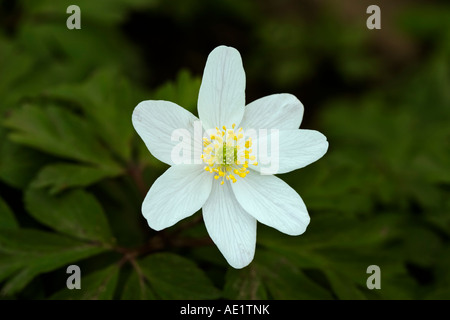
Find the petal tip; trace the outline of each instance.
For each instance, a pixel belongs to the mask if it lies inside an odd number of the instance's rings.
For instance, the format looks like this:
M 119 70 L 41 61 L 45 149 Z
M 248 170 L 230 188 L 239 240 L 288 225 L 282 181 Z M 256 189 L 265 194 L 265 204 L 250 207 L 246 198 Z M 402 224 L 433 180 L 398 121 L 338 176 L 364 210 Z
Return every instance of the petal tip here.
M 148 226 L 152 229 L 156 231 L 160 231 L 164 229 L 166 228 L 162 226 L 157 223 L 156 223 L 150 219 L 148 219 L 146 218 Z
M 229 265 L 235 269 L 242 269 L 248 266 L 253 261 L 255 252 L 253 249 L 253 251 L 246 255 L 242 255 L 241 254 L 240 259 L 237 259 L 229 257 L 224 256 L 227 261 Z

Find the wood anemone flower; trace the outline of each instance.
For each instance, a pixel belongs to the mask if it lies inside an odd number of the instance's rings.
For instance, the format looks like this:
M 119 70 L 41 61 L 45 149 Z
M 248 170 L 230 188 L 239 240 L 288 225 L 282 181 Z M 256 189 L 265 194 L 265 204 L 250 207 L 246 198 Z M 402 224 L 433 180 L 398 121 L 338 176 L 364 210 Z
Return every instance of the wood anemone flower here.
M 207 60 L 198 97 L 198 118 L 188 111 L 174 103 L 166 101 L 144 101 L 138 104 L 133 113 L 132 120 L 134 127 L 154 157 L 171 166 L 151 187 L 142 204 L 142 212 L 150 227 L 156 230 L 162 230 L 193 214 L 201 208 L 208 233 L 227 261 L 233 268 L 243 268 L 252 261 L 255 253 L 257 221 L 290 235 L 299 235 L 305 232 L 310 220 L 305 204 L 296 191 L 273 174 L 289 172 L 305 166 L 321 158 L 328 150 L 328 142 L 323 134 L 314 130 L 299 129 L 303 115 L 303 105 L 295 96 L 288 94 L 277 94 L 266 96 L 245 106 L 245 74 L 240 54 L 236 49 L 220 45 L 210 53 Z M 271 157 L 266 154 L 268 145 L 272 151 Z M 182 160 L 178 158 L 180 150 L 184 151 Z

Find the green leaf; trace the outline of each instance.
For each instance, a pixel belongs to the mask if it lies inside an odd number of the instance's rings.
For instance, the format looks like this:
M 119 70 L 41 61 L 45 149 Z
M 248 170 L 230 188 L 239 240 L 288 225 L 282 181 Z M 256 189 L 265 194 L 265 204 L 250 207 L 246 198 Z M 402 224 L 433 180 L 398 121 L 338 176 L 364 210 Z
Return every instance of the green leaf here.
M 168 82 L 163 85 L 155 90 L 150 99 L 157 100 L 167 100 L 172 101 L 176 103 L 194 114 L 198 113 L 197 112 L 197 104 L 198 94 L 200 87 L 201 83 L 201 79 L 190 74 L 190 72 L 186 70 L 181 70 L 178 74 L 175 81 Z
M 103 168 L 81 165 L 60 163 L 56 163 L 44 167 L 33 181 L 31 185 L 32 188 L 45 188 L 49 187 L 50 194 L 56 194 L 68 188 L 77 187 L 86 187 L 102 180 L 106 178 L 113 177 L 120 173 L 119 171 L 109 170 Z
M 10 208 L 8 206 L 6 202 L 0 197 L 0 229 L 16 229 L 18 228 L 18 224 L 14 215 Z
M 352 280 L 347 278 L 343 275 L 336 271 L 329 269 L 323 269 L 327 277 L 334 292 L 339 299 L 348 300 L 355 300 L 366 299 L 366 296 L 360 291 Z
M 123 300 L 153 300 L 157 299 L 157 296 L 149 286 L 149 285 L 145 279 L 146 276 L 140 277 L 137 272 L 133 272 L 129 277 L 126 282 L 124 286 L 121 298 Z
M 57 196 L 53 196 L 41 189 L 28 189 L 25 195 L 25 204 L 28 212 L 36 219 L 40 222 L 58 231 L 77 238 L 111 244 L 114 240 L 105 214 L 101 206 L 94 196 L 84 191 L 79 189 L 66 192 Z
M 424 299 L 427 300 L 446 300 L 446 301 L 450 300 L 450 288 L 448 287 L 442 288 L 444 287 L 441 287 L 433 291 L 426 295 Z
M 408 261 L 412 262 L 423 267 L 427 267 L 431 266 L 441 259 L 439 253 L 442 248 L 442 241 L 438 234 L 420 226 L 409 226 L 404 232 L 415 236 L 405 237 L 405 243 L 404 252 Z
M 142 274 L 150 284 L 150 286 L 161 299 L 215 299 L 220 297 L 220 292 L 213 285 L 208 277 L 192 261 L 171 253 L 158 253 L 150 255 L 142 260 L 138 261 Z
M 98 254 L 106 249 L 55 234 L 31 229 L 18 229 L 16 230 L 3 230 L 0 234 L 0 279 L 12 275 L 12 277 L 7 281 L 2 290 L 2 294 L 9 295 L 16 293 L 26 286 L 29 282 L 39 274 L 51 271 L 77 261 Z
M 108 3 L 85 0 L 79 0 L 75 3 L 81 7 L 83 18 L 94 21 L 98 23 L 110 25 L 118 24 L 127 17 L 128 10 L 134 9 L 142 7 L 154 6 L 160 2 L 157 0 L 150 1 L 146 0 L 130 0 L 126 1 L 120 0 L 110 0 Z M 67 0 L 62 0 L 56 5 L 50 0 L 43 0 L 36 2 L 24 2 L 23 4 L 29 13 L 40 16 L 49 16 L 53 17 L 58 16 L 68 17 L 66 11 L 67 7 L 73 4 L 73 1 Z
M 92 129 L 87 122 L 67 109 L 52 106 L 46 107 L 41 107 L 34 105 L 27 105 L 22 108 L 14 111 L 9 118 L 5 121 L 5 125 L 14 130 L 10 137 L 14 142 L 20 143 L 60 157 L 93 164 L 103 168 L 113 169 L 117 169 L 118 165 L 112 160 L 108 152 L 98 141 Z
M 0 35 L 0 73 L 2 76 L 0 83 L 0 95 L 2 98 L 2 102 L 0 106 L 0 114 L 3 110 L 15 105 L 22 96 L 21 91 L 16 89 L 17 87 L 30 70 L 33 63 L 33 57 L 29 54 L 24 52 L 16 46 L 15 47 L 14 42 L 9 42 Z
M 449 300 L 450 298 L 450 246 L 447 246 L 439 252 L 439 259 L 436 264 L 434 272 L 434 276 L 438 279 L 435 283 L 425 294 L 423 298 L 431 300 Z
M 0 179 L 6 183 L 16 188 L 24 189 L 34 177 L 41 166 L 47 161 L 47 157 L 37 151 L 18 144 L 14 143 L 7 139 L 6 129 L 0 125 L 0 139 L 2 142 L 0 145 Z
M 10 255 L 0 254 L 0 282 L 1 282 L 5 279 L 6 279 L 15 273 L 21 268 L 21 264 L 17 262 L 12 260 Z
M 51 299 L 56 300 L 109 300 L 113 299 L 119 275 L 119 266 L 116 264 L 103 269 L 81 277 L 81 289 L 72 289 L 65 288 L 59 291 L 52 296 Z
M 273 252 L 260 251 L 255 259 L 256 267 L 257 271 L 262 279 L 265 286 L 268 290 L 271 296 L 275 299 L 293 300 L 302 299 L 331 299 L 333 298 L 329 292 L 325 288 L 306 276 L 304 272 L 296 265 L 284 257 Z
M 87 117 L 95 126 L 99 135 L 104 143 L 120 157 L 124 160 L 129 160 L 131 153 L 131 143 L 132 139 L 135 134 L 131 121 L 131 115 L 134 108 L 140 101 L 136 96 L 136 92 L 125 78 L 117 72 L 111 69 L 103 69 L 96 73 L 89 79 L 81 85 L 67 85 L 54 88 L 48 90 L 49 96 L 67 100 L 77 103 Z
M 251 265 L 241 270 L 231 269 L 233 268 L 228 269 L 226 276 L 223 296 L 228 299 L 239 300 L 260 300 L 268 298 L 266 290 L 263 283 L 263 280 L 258 272 L 256 267 L 252 264 Z
M 389 240 L 393 240 L 399 237 L 400 233 L 399 223 L 402 221 L 400 216 L 393 214 L 381 214 L 366 220 L 351 218 L 334 214 L 322 214 L 313 218 L 307 232 L 300 237 L 292 237 L 282 234 L 271 228 L 261 228 L 259 243 L 272 249 L 298 254 L 299 250 L 302 252 L 332 247 L 347 248 L 371 246 L 381 245 Z M 332 225 L 329 221 L 333 221 Z

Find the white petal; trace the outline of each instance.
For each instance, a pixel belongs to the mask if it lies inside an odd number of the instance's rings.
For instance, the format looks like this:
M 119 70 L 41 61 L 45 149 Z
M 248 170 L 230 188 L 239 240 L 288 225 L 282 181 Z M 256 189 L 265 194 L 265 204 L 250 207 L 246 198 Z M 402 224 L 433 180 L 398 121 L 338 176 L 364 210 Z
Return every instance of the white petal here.
M 243 208 L 260 222 L 289 235 L 299 235 L 303 233 L 308 225 L 310 220 L 305 204 L 297 192 L 282 180 L 274 176 L 264 176 L 256 172 L 252 172 L 243 179 L 238 179 L 237 182 L 232 184 L 232 188 L 237 199 Z
M 208 232 L 214 242 L 230 265 L 235 268 L 239 269 L 248 265 L 253 259 L 255 251 L 256 239 L 256 220 L 245 211 L 238 203 L 228 182 L 221 186 L 216 180 L 213 184 L 211 195 L 203 207 L 203 215 L 205 224 Z
M 157 159 L 171 165 L 189 162 L 181 162 L 172 156 L 172 152 L 175 146 L 180 145 L 180 140 L 189 149 L 189 153 L 184 154 L 180 153 L 183 156 L 187 156 L 193 164 L 192 160 L 195 154 L 200 158 L 202 144 L 201 140 L 202 138 L 201 133 L 194 135 L 194 123 L 199 121 L 192 113 L 172 102 L 150 100 L 139 103 L 133 111 L 132 122 L 134 127 L 146 145 L 149 150 Z M 178 138 L 172 142 L 172 135 Z
M 190 216 L 200 209 L 209 197 L 211 191 L 213 176 L 211 173 L 205 171 L 203 165 L 179 165 L 171 167 L 155 181 L 144 199 L 142 206 L 142 212 L 148 223 L 151 228 L 158 231 L 173 225 L 182 219 Z
M 245 99 L 245 73 L 239 52 L 234 48 L 223 46 L 219 46 L 209 54 L 204 71 L 198 99 L 198 113 L 205 129 L 225 126 L 230 127 L 233 123 L 237 125 L 240 123 L 244 113 Z
M 244 130 L 249 129 L 269 129 L 273 128 L 282 129 L 298 129 L 301 123 L 303 116 L 304 108 L 301 102 L 294 96 L 290 94 L 276 94 L 267 96 L 254 101 L 246 106 L 243 119 L 240 125 Z
M 328 142 L 323 134 L 314 130 L 298 129 L 296 130 L 270 130 L 267 135 L 261 135 L 254 142 L 254 148 L 257 157 L 258 165 L 249 167 L 264 174 L 277 174 L 289 172 L 306 166 L 321 158 L 328 151 Z

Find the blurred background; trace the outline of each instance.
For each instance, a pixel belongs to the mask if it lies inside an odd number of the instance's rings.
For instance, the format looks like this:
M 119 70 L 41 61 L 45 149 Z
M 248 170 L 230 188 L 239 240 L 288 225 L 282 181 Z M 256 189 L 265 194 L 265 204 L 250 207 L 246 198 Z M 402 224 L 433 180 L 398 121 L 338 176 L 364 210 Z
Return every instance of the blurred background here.
M 0 0 L 0 299 L 430 299 L 450 299 L 450 43 L 450 6 L 448 1 L 282 0 L 273 1 L 185 0 L 34 1 Z M 199 213 L 160 233 L 150 230 L 139 209 L 147 189 L 168 167 L 151 156 L 131 125 L 131 111 L 141 100 L 158 99 L 174 101 L 197 115 L 196 102 L 204 65 L 209 52 L 222 43 L 239 49 L 247 76 L 247 102 L 274 93 L 294 93 L 306 106 L 302 128 L 318 130 L 326 135 L 330 144 L 329 152 L 315 164 L 282 176 L 303 198 L 312 220 L 304 236 L 291 237 L 259 224 L 255 260 L 243 270 L 231 269 L 208 237 Z M 70 264 L 80 265 L 82 290 L 67 290 L 67 268 Z M 381 30 L 368 30 L 366 8 L 374 3 L 381 8 Z M 66 7 L 74 4 L 81 8 L 81 30 L 68 30 Z M 381 289 L 367 289 L 368 266 L 377 264 L 381 271 Z

